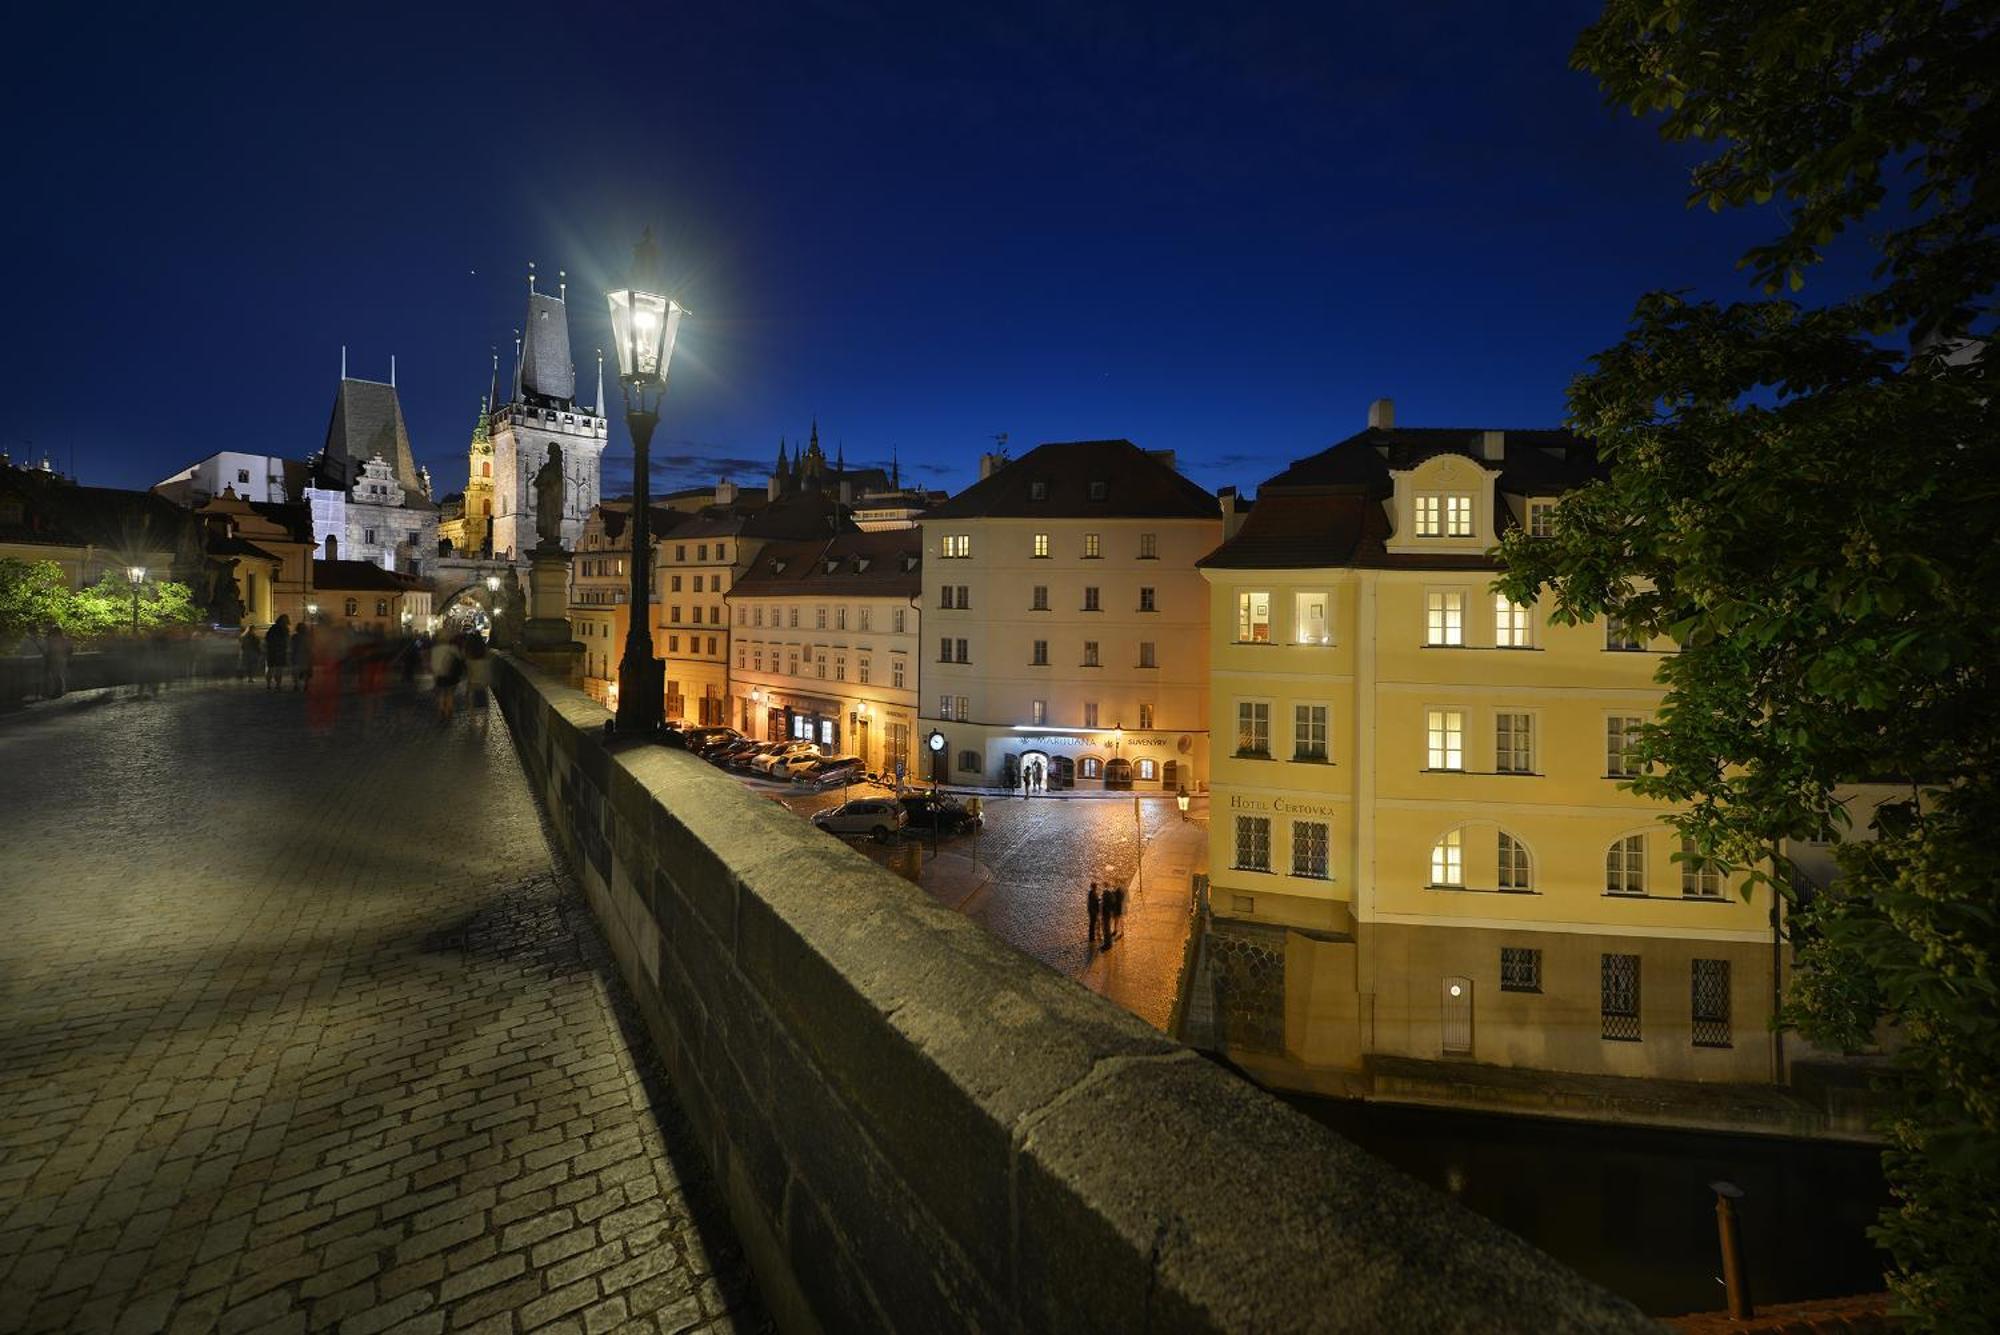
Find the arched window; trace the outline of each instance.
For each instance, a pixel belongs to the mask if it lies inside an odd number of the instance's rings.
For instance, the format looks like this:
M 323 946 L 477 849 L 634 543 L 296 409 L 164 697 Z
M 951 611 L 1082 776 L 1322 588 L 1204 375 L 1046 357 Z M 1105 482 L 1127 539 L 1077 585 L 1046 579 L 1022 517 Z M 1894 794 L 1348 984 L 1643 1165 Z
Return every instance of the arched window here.
M 982 759 L 979 753 L 973 750 L 964 750 L 959 753 L 958 767 L 961 772 L 978 774 L 982 771 Z
M 1081 759 L 1078 766 L 1078 777 L 1086 779 L 1101 779 L 1103 772 L 1103 762 L 1097 757 L 1087 757 Z
M 1646 835 L 1636 834 L 1614 840 L 1608 848 L 1606 860 L 1606 892 L 1610 894 L 1646 895 Z
M 1531 889 L 1531 863 L 1525 844 L 1502 830 L 1497 835 L 1497 887 L 1504 891 L 1527 891 Z
M 1460 887 L 1464 885 L 1463 852 L 1463 832 L 1460 828 L 1448 831 L 1434 844 L 1431 854 L 1431 866 L 1430 883 L 1437 886 Z

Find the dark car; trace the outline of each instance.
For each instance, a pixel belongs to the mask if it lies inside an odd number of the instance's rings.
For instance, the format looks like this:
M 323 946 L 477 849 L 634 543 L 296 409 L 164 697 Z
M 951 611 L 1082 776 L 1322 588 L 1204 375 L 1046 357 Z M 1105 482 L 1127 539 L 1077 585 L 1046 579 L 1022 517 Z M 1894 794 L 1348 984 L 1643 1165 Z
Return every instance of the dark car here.
M 759 747 L 760 743 L 748 738 L 737 738 L 727 740 L 709 748 L 702 753 L 704 758 L 715 764 L 723 766 L 732 765 Z
M 981 818 L 956 799 L 948 796 L 925 794 L 911 794 L 898 799 L 908 817 L 908 828 L 914 830 L 935 830 L 941 834 L 961 834 L 977 828 L 983 823 Z
M 720 726 L 712 726 L 687 730 L 683 735 L 684 743 L 689 750 L 701 755 L 726 742 L 732 742 L 741 738 L 741 734 L 731 728 Z

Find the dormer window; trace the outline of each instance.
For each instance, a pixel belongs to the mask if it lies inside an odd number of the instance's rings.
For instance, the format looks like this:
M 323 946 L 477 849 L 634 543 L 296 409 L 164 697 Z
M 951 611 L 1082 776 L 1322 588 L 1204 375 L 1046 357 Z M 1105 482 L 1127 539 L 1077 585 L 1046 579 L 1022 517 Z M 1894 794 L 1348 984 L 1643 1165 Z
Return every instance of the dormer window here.
M 1038 480 L 1030 482 L 1030 501 L 1046 501 L 1048 492 L 1047 482 Z
M 1550 500 L 1530 500 L 1528 504 L 1528 528 L 1530 536 L 1538 538 L 1545 538 L 1553 535 L 1553 513 L 1557 502 Z
M 1088 498 L 1092 501 L 1105 501 L 1108 497 L 1108 482 L 1100 481 L 1091 481 L 1088 485 Z

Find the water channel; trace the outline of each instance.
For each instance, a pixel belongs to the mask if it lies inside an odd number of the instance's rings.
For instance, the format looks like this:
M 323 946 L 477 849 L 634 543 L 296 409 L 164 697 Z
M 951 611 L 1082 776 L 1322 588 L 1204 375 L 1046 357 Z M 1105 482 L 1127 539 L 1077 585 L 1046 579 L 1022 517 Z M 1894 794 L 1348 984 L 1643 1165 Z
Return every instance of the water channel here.
M 1430 1186 L 1436 1187 L 1657 1317 L 1724 1309 L 1711 1182 L 1723 1178 L 1745 1189 L 1739 1208 L 1753 1299 L 1765 1304 L 1881 1291 L 1884 1259 L 1864 1233 L 1886 1200 L 1878 1149 L 1850 1144 L 1661 1130 L 1283 1095 L 1300 1110 Z

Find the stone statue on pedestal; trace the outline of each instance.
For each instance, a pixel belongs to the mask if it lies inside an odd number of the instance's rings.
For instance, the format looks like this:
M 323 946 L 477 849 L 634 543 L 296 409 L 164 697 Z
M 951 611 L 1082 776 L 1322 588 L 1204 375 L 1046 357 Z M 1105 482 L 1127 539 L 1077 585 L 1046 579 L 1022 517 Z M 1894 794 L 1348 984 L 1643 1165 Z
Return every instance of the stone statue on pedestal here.
M 526 616 L 526 600 L 517 571 L 509 566 L 502 578 L 502 587 L 499 593 L 496 621 L 502 644 L 512 648 L 521 643 Z
M 533 481 L 536 497 L 536 530 L 539 540 L 538 547 L 551 550 L 560 548 L 564 510 L 564 496 L 565 486 L 560 447 L 554 443 L 549 443 L 547 460 L 536 473 Z

